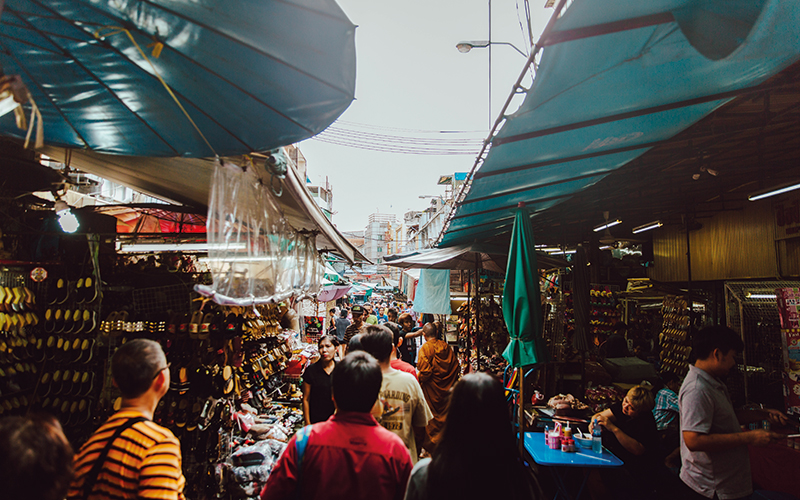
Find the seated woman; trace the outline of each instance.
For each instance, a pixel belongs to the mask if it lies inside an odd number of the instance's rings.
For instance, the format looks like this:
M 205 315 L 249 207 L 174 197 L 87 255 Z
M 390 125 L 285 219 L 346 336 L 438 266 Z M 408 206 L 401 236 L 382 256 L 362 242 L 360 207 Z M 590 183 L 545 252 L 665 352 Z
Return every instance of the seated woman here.
M 620 487 L 631 488 L 626 493 L 630 495 L 643 494 L 653 483 L 659 439 L 656 424 L 652 412 L 654 405 L 654 399 L 649 389 L 642 386 L 635 386 L 629 390 L 624 400 L 593 416 L 589 427 L 591 432 L 595 423 L 603 428 L 603 445 L 622 460 L 624 464 L 622 475 L 610 469 L 603 473 L 603 483 L 618 496 Z

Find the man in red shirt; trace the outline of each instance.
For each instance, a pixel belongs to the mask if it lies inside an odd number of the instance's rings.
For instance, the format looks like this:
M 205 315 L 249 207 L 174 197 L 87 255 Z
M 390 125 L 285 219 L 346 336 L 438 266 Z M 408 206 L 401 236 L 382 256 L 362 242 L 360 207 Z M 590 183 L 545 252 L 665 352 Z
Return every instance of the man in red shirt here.
M 303 454 L 298 453 L 298 436 L 308 428 L 292 438 L 274 468 L 261 494 L 261 500 L 307 499 L 320 500 L 343 498 L 350 500 L 402 500 L 412 467 L 411 459 L 407 448 L 398 436 L 379 425 L 370 412 L 378 397 L 382 382 L 381 368 L 375 358 L 363 351 L 349 353 L 332 371 L 332 391 L 336 413 L 326 421 L 311 425 Z

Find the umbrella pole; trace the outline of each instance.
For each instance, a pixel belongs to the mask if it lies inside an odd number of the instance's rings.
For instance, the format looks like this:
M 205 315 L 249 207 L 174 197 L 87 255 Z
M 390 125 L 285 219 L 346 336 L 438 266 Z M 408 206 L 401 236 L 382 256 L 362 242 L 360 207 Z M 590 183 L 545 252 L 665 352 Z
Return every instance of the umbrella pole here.
M 471 307 L 474 303 L 474 298 L 472 298 L 472 289 L 471 284 L 472 274 L 471 270 L 467 270 L 468 272 L 467 279 L 468 277 L 467 302 L 467 313 L 466 317 L 467 325 L 467 333 L 468 339 L 466 349 L 467 373 L 471 373 L 471 354 L 472 344 L 474 340 L 473 325 L 471 310 Z
M 475 339 L 476 351 L 477 371 L 481 372 L 480 349 L 480 302 L 481 298 L 480 293 L 480 285 L 479 258 L 476 254 L 475 263 L 475 282 L 476 280 L 475 289 L 475 295 L 476 299 L 475 303 L 476 307 L 475 318 Z
M 519 389 L 518 414 L 519 428 L 518 426 L 519 446 L 520 456 L 524 461 L 524 428 L 525 424 L 524 405 L 524 399 L 523 395 L 525 374 L 524 368 L 520 366 L 520 382 Z

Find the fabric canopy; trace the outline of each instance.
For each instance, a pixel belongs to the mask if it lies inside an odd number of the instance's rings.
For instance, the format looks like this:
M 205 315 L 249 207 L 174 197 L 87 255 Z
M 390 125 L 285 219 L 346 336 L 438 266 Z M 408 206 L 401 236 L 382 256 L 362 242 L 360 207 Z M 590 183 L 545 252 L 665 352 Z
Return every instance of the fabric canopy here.
M 0 63 L 5 74 L 19 74 L 43 115 L 45 144 L 106 153 L 139 156 L 199 157 L 228 156 L 272 149 L 314 136 L 335 121 L 354 99 L 356 61 L 353 25 L 334 0 L 63 0 L 43 2 L 38 0 L 5 0 L 0 33 Z M 0 118 L 0 133 L 24 138 L 25 132 L 17 129 L 12 114 Z M 198 133 L 165 86 L 165 82 L 202 134 Z
M 491 246 L 474 244 L 472 245 L 459 245 L 451 247 L 426 250 L 406 255 L 388 256 L 384 258 L 384 264 L 391 266 L 404 268 L 470 270 L 475 269 L 477 263 L 480 268 L 503 274 L 505 270 L 505 261 L 507 250 Z M 569 264 L 564 260 L 544 255 L 539 255 L 539 265 L 546 269 L 567 267 Z
M 324 286 L 322 290 L 318 293 L 317 298 L 317 302 L 329 302 L 337 300 L 342 297 L 343 297 L 353 288 L 349 285 L 344 286 L 334 285 L 332 284 Z
M 451 315 L 450 298 L 450 274 L 449 270 L 430 269 L 421 269 L 419 280 L 414 299 L 413 310 L 419 313 L 438 314 Z
M 542 43 L 545 47 L 533 85 L 519 110 L 511 115 L 493 139 L 488 155 L 473 176 L 469 189 L 459 197 L 439 242 L 444 248 L 509 233 L 514 220 L 513 207 L 525 201 L 533 216 L 564 201 L 640 155 L 692 125 L 745 90 L 751 89 L 800 59 L 800 2 L 793 0 L 644 0 L 636 3 L 624 0 L 586 0 L 572 3 Z

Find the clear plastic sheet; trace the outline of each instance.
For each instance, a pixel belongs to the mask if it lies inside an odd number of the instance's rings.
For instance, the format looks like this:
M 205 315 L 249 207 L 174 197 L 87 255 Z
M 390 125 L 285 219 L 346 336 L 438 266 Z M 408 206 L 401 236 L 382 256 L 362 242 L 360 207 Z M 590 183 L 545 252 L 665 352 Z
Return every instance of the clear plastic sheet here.
M 294 296 L 307 298 L 317 294 L 321 283 L 321 259 L 316 249 L 314 233 L 297 233 L 285 220 L 270 188 L 271 180 L 265 170 L 250 164 L 245 168 L 226 162 L 217 164 L 213 175 L 207 222 L 207 236 L 209 248 L 209 266 L 213 279 L 213 286 L 196 285 L 195 290 L 220 304 L 244 306 L 282 301 Z

